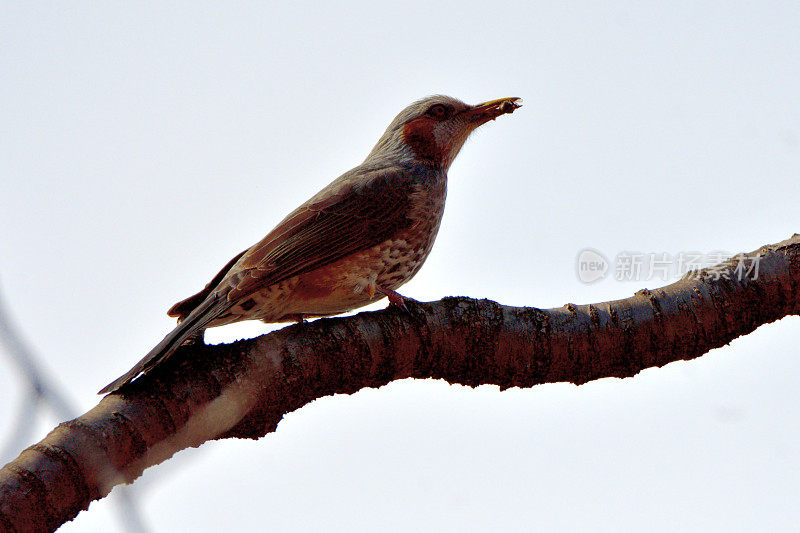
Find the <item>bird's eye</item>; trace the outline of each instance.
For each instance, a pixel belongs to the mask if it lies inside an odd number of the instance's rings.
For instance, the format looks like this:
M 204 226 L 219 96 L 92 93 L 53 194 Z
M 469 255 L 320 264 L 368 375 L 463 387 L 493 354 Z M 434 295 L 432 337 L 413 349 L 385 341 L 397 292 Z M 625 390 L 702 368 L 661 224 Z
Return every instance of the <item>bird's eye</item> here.
M 433 117 L 438 119 L 442 119 L 447 117 L 449 113 L 448 107 L 443 104 L 435 104 L 428 109 L 427 114 Z

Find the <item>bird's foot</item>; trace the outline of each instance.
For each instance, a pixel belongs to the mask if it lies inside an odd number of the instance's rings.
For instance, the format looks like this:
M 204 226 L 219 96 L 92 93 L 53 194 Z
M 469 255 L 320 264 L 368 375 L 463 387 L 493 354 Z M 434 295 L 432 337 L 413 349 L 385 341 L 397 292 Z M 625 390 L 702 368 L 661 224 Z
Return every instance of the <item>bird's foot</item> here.
M 389 305 L 399 307 L 406 311 L 406 312 L 410 312 L 406 304 L 406 301 L 413 301 L 412 299 L 404 297 L 395 291 L 386 289 L 380 287 L 376 287 L 376 290 L 387 297 L 389 301 Z

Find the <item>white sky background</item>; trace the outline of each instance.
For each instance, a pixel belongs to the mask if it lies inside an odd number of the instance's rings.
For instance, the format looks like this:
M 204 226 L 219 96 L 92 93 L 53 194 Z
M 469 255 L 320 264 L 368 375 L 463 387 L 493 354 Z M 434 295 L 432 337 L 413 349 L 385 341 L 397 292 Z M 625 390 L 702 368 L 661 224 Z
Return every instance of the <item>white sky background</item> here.
M 617 2 L 609 4 L 378 3 L 207 5 L 6 2 L 0 10 L 0 281 L 6 304 L 57 380 L 86 411 L 98 401 L 95 391 L 131 366 L 174 325 L 164 312 L 172 303 L 200 289 L 232 255 L 257 241 L 295 206 L 363 159 L 395 114 L 416 98 L 439 92 L 473 103 L 505 96 L 523 96 L 525 107 L 482 128 L 467 144 L 452 168 L 446 216 L 432 256 L 402 294 L 425 301 L 455 294 L 490 298 L 506 304 L 548 307 L 617 299 L 668 283 L 660 279 L 583 285 L 576 277 L 575 257 L 583 247 L 594 247 L 613 259 L 618 252 L 749 251 L 800 232 L 800 3 L 664 3 L 659 7 Z M 251 529 L 281 531 L 538 530 L 787 530 L 800 524 L 800 417 L 796 410 L 800 319 L 774 323 L 692 362 L 675 363 L 625 380 L 606 379 L 579 387 L 560 383 L 523 390 L 471 389 L 430 381 L 402 381 L 378 390 L 320 400 L 286 417 L 275 433 L 260 440 L 215 442 L 144 475 L 137 492 L 144 520 L 153 531 Z M 15 369 L 2 358 L 0 365 L 0 435 L 8 435 L 23 389 Z M 119 526 L 113 501 L 94 503 L 63 531 L 116 530 Z M 213 332 L 216 342 L 266 332 L 269 326 L 254 324 Z M 40 421 L 36 441 L 57 421 Z

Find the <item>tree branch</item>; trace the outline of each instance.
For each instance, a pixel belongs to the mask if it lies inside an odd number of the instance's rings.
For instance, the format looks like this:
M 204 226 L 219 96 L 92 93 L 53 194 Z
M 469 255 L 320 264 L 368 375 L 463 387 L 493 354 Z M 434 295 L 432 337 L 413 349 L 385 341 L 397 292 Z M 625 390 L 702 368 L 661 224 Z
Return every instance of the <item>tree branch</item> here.
M 18 458 L 0 470 L 0 528 L 29 531 L 53 530 L 120 483 L 133 482 L 145 468 L 163 461 L 182 449 L 213 439 L 235 437 L 256 439 L 275 429 L 282 416 L 319 397 L 336 393 L 352 393 L 364 387 L 377 387 L 402 378 L 439 378 L 466 385 L 495 384 L 503 388 L 567 381 L 578 384 L 605 377 L 629 377 L 647 368 L 695 358 L 765 324 L 800 311 L 800 234 L 790 239 L 743 255 L 654 291 L 642 290 L 627 299 L 588 305 L 568 305 L 555 309 L 518 308 L 460 297 L 427 303 L 411 303 L 409 312 L 392 309 L 290 326 L 264 336 L 227 345 L 186 345 L 166 364 L 121 391 L 108 396 L 83 416 L 60 425 L 39 443 L 23 451 Z

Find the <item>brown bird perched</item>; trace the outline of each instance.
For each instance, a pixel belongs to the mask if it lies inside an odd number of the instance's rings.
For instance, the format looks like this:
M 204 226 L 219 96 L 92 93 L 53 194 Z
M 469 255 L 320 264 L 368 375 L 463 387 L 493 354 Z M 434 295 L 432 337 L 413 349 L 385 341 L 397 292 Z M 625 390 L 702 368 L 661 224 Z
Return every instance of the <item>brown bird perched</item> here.
M 185 341 L 208 328 L 245 320 L 260 320 L 271 323 L 338 314 L 369 304 L 387 296 L 391 304 L 403 305 L 403 297 L 394 291 L 416 274 L 431 250 L 444 210 L 448 169 L 471 132 L 481 125 L 520 107 L 519 98 L 504 98 L 471 106 L 448 96 L 432 96 L 411 104 L 394 119 L 363 163 L 339 177 L 291 213 L 261 241 L 236 256 L 198 293 L 174 305 L 167 314 L 178 318 L 178 325 L 132 369 L 102 389 L 100 394 L 114 391 L 163 362 Z

